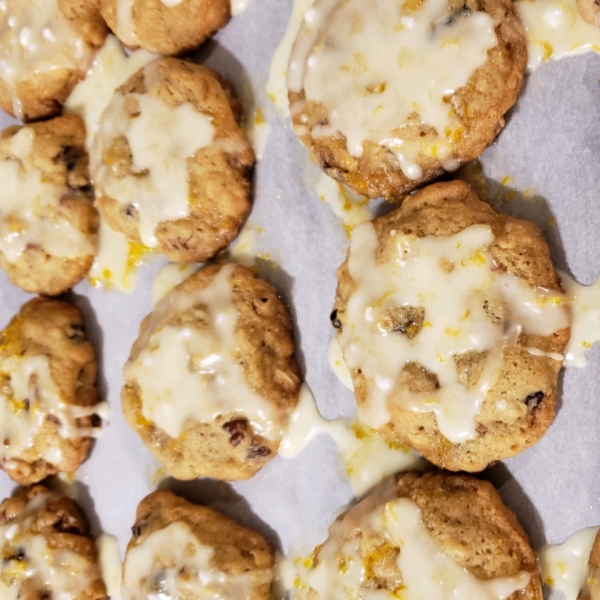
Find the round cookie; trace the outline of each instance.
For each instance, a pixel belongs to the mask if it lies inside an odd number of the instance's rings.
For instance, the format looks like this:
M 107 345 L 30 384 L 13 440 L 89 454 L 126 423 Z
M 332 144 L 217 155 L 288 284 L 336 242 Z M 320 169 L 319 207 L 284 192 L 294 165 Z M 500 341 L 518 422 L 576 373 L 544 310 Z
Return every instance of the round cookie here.
M 255 157 L 248 138 L 239 125 L 241 106 L 228 84 L 215 72 L 202 66 L 167 57 L 151 63 L 139 71 L 117 90 L 102 117 L 90 154 L 91 173 L 96 189 L 96 205 L 111 228 L 124 234 L 130 240 L 157 249 L 175 262 L 201 262 L 213 256 L 236 237 L 251 208 L 251 178 Z
M 18 598 L 24 600 L 40 600 L 52 598 L 68 598 L 74 600 L 108 600 L 98 561 L 98 554 L 95 544 L 90 538 L 89 526 L 86 519 L 73 499 L 50 492 L 43 486 L 40 485 L 20 490 L 16 496 L 4 500 L 0 505 L 0 548 L 3 558 L 0 568 L 0 590 L 3 598 Z
M 205 476 L 223 480 L 248 479 L 274 457 L 287 427 L 290 414 L 297 405 L 300 383 L 299 371 L 295 361 L 291 322 L 287 310 L 271 286 L 259 279 L 246 267 L 230 265 L 223 266 L 211 265 L 192 275 L 161 300 L 141 324 L 140 333 L 124 369 L 125 383 L 122 393 L 123 410 L 129 424 L 171 475 L 181 480 Z
M 388 479 L 330 526 L 328 539 L 317 548 L 307 563 L 308 570 L 300 576 L 301 589 L 308 589 L 301 597 L 315 600 L 354 597 L 370 600 L 384 596 L 442 600 L 446 598 L 496 598 L 542 600 L 540 577 L 535 556 L 526 534 L 511 511 L 504 505 L 498 493 L 490 483 L 469 476 L 435 472 L 425 473 L 407 472 Z
M 600 4 L 595 0 L 577 0 L 577 6 L 580 13 L 583 18 L 586 22 L 600 27 Z
M 457 471 L 478 472 L 496 460 L 516 455 L 538 441 L 553 421 L 558 378 L 570 332 L 571 310 L 549 256 L 548 248 L 538 229 L 531 223 L 497 213 L 461 181 L 431 185 L 412 196 L 390 214 L 354 228 L 348 260 L 338 269 L 338 289 L 332 320 L 353 379 L 360 418 L 390 441 L 408 444 L 438 466 Z
M 0 177 L 4 183 L 0 192 L 0 267 L 8 273 L 11 282 L 29 292 L 47 295 L 57 295 L 63 293 L 85 277 L 93 263 L 97 247 L 98 214 L 93 206 L 88 171 L 88 157 L 84 147 L 85 139 L 85 127 L 80 117 L 71 114 L 21 127 L 9 127 L 0 134 Z
M 525 31 L 511 0 L 432 0 L 404 2 L 399 10 L 390 12 L 388 5 L 380 0 L 370 0 L 367 5 L 361 0 L 335 4 L 328 0 L 318 0 L 301 28 L 293 48 L 288 71 L 289 100 L 294 130 L 326 173 L 359 193 L 370 197 L 399 198 L 426 182 L 479 156 L 504 127 L 504 114 L 515 102 L 523 81 L 527 60 Z
M 78 81 L 84 78 L 87 70 L 91 64 L 96 49 L 102 46 L 107 33 L 107 28 L 100 14 L 96 0 L 45 0 L 41 2 L 24 2 L 20 0 L 6 0 L 0 16 L 0 107 L 13 116 L 26 121 L 56 115 Z
M 96 387 L 97 363 L 94 350 L 85 337 L 82 313 L 77 308 L 65 302 L 44 298 L 36 298 L 25 304 L 0 335 L 0 435 L 3 442 L 0 451 L 1 468 L 15 481 L 21 484 L 36 483 L 50 475 L 60 472 L 74 473 L 87 456 L 95 433 L 100 409 Z
M 242 598 L 250 600 L 269 600 L 274 560 L 273 551 L 268 542 L 259 534 L 243 527 L 217 511 L 207 507 L 194 505 L 168 491 L 155 491 L 141 501 L 137 509 L 136 522 L 132 529 L 133 535 L 126 552 L 123 570 L 124 600 L 146 600 L 157 590 L 173 598 L 184 597 L 189 600 L 208 598 Z
M 227 24 L 231 15 L 230 0 L 181 0 L 177 1 L 149 0 L 99 0 L 101 13 L 109 26 L 118 38 L 131 49 L 140 47 L 150 52 L 170 56 L 177 55 L 197 48 L 216 32 Z

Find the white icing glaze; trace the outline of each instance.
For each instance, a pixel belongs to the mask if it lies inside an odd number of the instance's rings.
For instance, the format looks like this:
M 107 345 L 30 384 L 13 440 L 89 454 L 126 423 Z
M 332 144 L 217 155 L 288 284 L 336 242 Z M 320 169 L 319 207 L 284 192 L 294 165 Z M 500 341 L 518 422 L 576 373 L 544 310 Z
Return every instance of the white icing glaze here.
M 384 478 L 394 473 L 411 469 L 423 469 L 427 463 L 419 454 L 407 447 L 389 444 L 376 432 L 368 427 L 342 419 L 327 421 L 320 415 L 311 391 L 307 384 L 303 382 L 298 405 L 291 416 L 287 432 L 280 445 L 279 454 L 288 459 L 296 457 L 317 435 L 324 433 L 330 436 L 336 445 L 345 465 L 345 473 L 355 494 L 358 498 Z
M 103 286 L 106 290 L 115 289 L 124 293 L 130 293 L 134 290 L 137 279 L 138 267 L 146 262 L 153 255 L 150 249 L 141 244 L 129 242 L 122 233 L 112 230 L 105 220 L 101 217 L 99 232 L 99 250 L 88 276 L 89 283 L 95 287 Z
M 315 186 L 315 191 L 319 198 L 325 202 L 329 203 L 335 214 L 341 218 L 345 229 L 348 235 L 356 225 L 373 219 L 373 215 L 369 205 L 369 198 L 360 196 L 354 193 L 341 184 L 322 172 Z
M 565 595 L 565 600 L 576 600 L 585 583 L 588 570 L 588 561 L 595 537 L 598 531 L 598 527 L 589 527 L 578 532 L 561 544 L 544 546 L 537 554 L 543 582 L 554 589 L 561 592 Z
M 275 600 L 284 600 L 289 597 L 293 598 L 296 596 L 288 596 L 286 593 L 294 588 L 294 583 L 297 577 L 297 571 L 295 559 L 286 557 L 278 551 L 275 551 L 275 557 L 273 577 L 271 588 L 271 594 Z
M 199 269 L 195 265 L 189 264 L 167 263 L 157 274 L 154 279 L 152 286 L 152 303 L 154 306 L 161 300 L 179 284 Z
M 89 46 L 72 30 L 63 14 L 59 9 L 57 0 L 1 0 L 0 5 L 0 76 L 7 86 L 11 94 L 15 116 L 22 119 L 23 115 L 21 103 L 17 93 L 19 83 L 38 74 L 60 69 L 72 69 L 86 71 L 93 56 L 93 49 Z
M 568 275 L 561 272 L 560 275 L 563 286 L 567 294 L 573 299 L 572 305 L 573 320 L 570 339 L 566 351 L 565 362 L 566 366 L 586 367 L 587 363 L 586 352 L 596 343 L 600 341 L 600 279 L 590 286 L 581 285 Z
M 122 574 L 122 567 L 120 550 L 118 540 L 115 536 L 107 534 L 103 534 L 97 539 L 96 543 L 98 550 L 99 560 L 102 577 L 105 583 L 108 597 L 112 600 L 121 600 Z
M 52 598 L 63 600 L 74 600 L 82 596 L 92 583 L 101 578 L 98 566 L 88 561 L 80 555 L 65 549 L 52 549 L 42 535 L 34 534 L 31 530 L 32 525 L 39 517 L 52 494 L 40 494 L 28 503 L 24 511 L 16 518 L 0 526 L 0 554 L 5 558 L 0 565 L 0 577 L 4 585 L 0 587 L 2 600 L 18 600 L 21 585 L 28 580 L 34 580 L 41 590 L 47 590 Z M 25 554 L 22 560 L 6 560 L 6 557 L 16 556 L 20 553 Z
M 249 4 L 250 0 L 231 0 L 231 12 L 233 16 L 238 16 L 243 13 Z
M 187 293 L 175 289 L 158 303 L 141 346 L 142 350 L 136 358 L 125 365 L 125 378 L 128 383 L 135 382 L 140 386 L 143 417 L 157 425 L 173 438 L 180 437 L 188 422 L 211 422 L 220 415 L 240 415 L 248 419 L 255 432 L 269 439 L 278 439 L 286 424 L 269 403 L 248 385 L 239 362 L 239 351 L 235 335 L 239 312 L 232 300 L 230 277 L 234 267 L 229 265 L 222 268 L 207 287 L 199 291 Z M 168 317 L 193 308 L 205 325 L 197 326 L 193 325 L 171 326 L 164 324 Z
M 245 599 L 251 597 L 252 590 L 257 586 L 270 583 L 272 576 L 272 569 L 256 569 L 237 574 L 228 574 L 218 569 L 212 564 L 215 551 L 213 547 L 200 543 L 189 526 L 183 522 L 176 521 L 161 529 L 153 532 L 142 541 L 129 548 L 125 558 L 123 600 L 146 600 L 150 598 L 170 599 L 191 597 L 218 600 Z
M 127 56 L 119 42 L 114 36 L 109 35 L 103 46 L 97 53 L 91 66 L 86 74 L 86 78 L 77 84 L 64 106 L 66 112 L 78 114 L 85 122 L 87 134 L 86 141 L 86 147 L 89 152 L 97 132 L 101 115 L 109 104 L 115 90 L 124 83 L 138 70 L 157 58 L 158 56 L 142 50 L 138 50 Z
M 67 221 L 55 214 L 61 200 L 65 196 L 73 196 L 74 192 L 65 185 L 58 185 L 44 179 L 42 172 L 36 167 L 31 157 L 35 134 L 33 129 L 24 126 L 9 141 L 8 152 L 12 155 L 9 159 L 0 161 L 0 180 L 3 184 L 0 188 L 0 250 L 9 262 L 15 262 L 29 246 L 40 246 L 49 254 L 56 257 L 71 258 L 95 254 L 95 245 Z
M 50 415 L 60 422 L 60 435 L 66 438 L 76 438 L 84 436 L 97 436 L 101 429 L 90 429 L 78 426 L 76 419 L 96 414 L 108 416 L 108 404 L 102 403 L 89 407 L 75 406 L 65 403 L 58 388 L 51 375 L 49 360 L 45 355 L 13 355 L 0 359 L 0 439 L 4 440 L 0 448 L 0 461 L 9 467 L 12 459 L 20 457 L 25 451 L 31 451 L 36 436 L 41 430 Z M 40 457 L 59 467 L 62 460 L 62 454 L 59 448 L 53 448 Z
M 116 33 L 118 37 L 126 46 L 135 47 L 139 45 L 139 41 L 135 31 L 135 27 L 133 21 L 133 6 L 134 0 L 116 0 Z
M 349 255 L 349 273 L 358 286 L 348 300 L 344 328 L 337 336 L 350 370 L 362 368 L 369 400 L 358 409 L 361 419 L 377 430 L 389 420 L 388 399 L 414 411 L 434 412 L 441 433 L 451 442 L 460 443 L 476 437 L 476 418 L 486 393 L 497 382 L 504 347 L 514 345 L 521 332 L 545 336 L 570 325 L 570 313 L 563 295 L 550 293 L 540 288 L 531 288 L 515 277 L 498 269 L 487 249 L 495 237 L 488 226 L 475 225 L 453 236 L 417 238 L 392 232 L 396 254 L 383 264 L 376 263 L 375 252 L 379 242 L 373 224 L 365 223 L 354 229 Z M 398 377 L 408 362 L 419 364 L 437 376 L 440 388 L 432 393 L 411 393 L 397 386 Z M 470 351 L 487 353 L 484 369 L 474 388 L 469 391 L 458 379 L 455 357 Z M 424 309 L 424 324 L 412 340 L 404 333 L 392 331 L 386 321 L 400 306 Z M 500 303 L 506 308 L 505 324 L 493 323 L 483 308 L 486 301 Z
M 256 263 L 258 254 L 256 246 L 257 234 L 261 231 L 257 228 L 246 224 L 231 247 L 229 253 L 232 259 L 237 263 L 249 267 L 253 267 Z
M 296 562 L 300 574 L 295 586 L 300 590 L 313 589 L 323 598 L 330 600 L 346 600 L 351 597 L 363 600 L 380 600 L 391 597 L 400 597 L 404 600 L 446 600 L 450 598 L 464 600 L 502 600 L 526 586 L 531 574 L 523 572 L 514 577 L 497 578 L 485 581 L 479 579 L 457 564 L 437 547 L 431 535 L 423 525 L 419 508 L 410 500 L 396 497 L 393 477 L 385 481 L 368 496 L 355 506 L 340 520 L 335 521 L 330 528 L 328 538 L 319 550 L 317 566 L 312 568 L 312 560 Z M 377 589 L 365 584 L 368 578 L 370 556 L 361 556 L 358 543 L 360 538 L 351 533 L 357 530 L 376 536 L 390 547 L 400 548 L 396 563 L 402 578 L 401 585 L 395 590 Z M 377 546 L 373 558 L 381 558 L 386 546 Z M 306 596 L 302 593 L 296 595 L 301 598 Z
M 293 44 L 302 23 L 305 14 L 315 0 L 294 0 L 292 13 L 286 31 L 275 52 L 271 60 L 269 76 L 265 89 L 270 98 L 279 112 L 285 116 L 289 116 L 289 110 L 288 93 L 286 80 L 289 61 Z
M 124 94 L 116 92 L 102 116 L 90 153 L 90 169 L 94 182 L 108 196 L 114 199 L 122 206 L 135 206 L 139 215 L 139 232 L 143 244 L 151 248 L 159 245 L 154 231 L 159 223 L 188 217 L 190 213 L 188 170 L 188 161 L 199 150 L 212 143 L 214 131 L 211 116 L 198 112 L 190 101 L 175 107 L 150 94 Z M 126 136 L 132 155 L 132 169 L 135 174 L 118 177 L 111 166 L 111 158 L 106 153 L 115 139 Z M 156 63 L 144 68 L 147 81 L 155 76 Z M 138 108 L 134 116 L 129 116 L 127 108 L 133 104 Z
M 243 124 L 253 147 L 257 161 L 263 158 L 271 128 L 269 123 L 266 121 L 262 107 L 258 107 L 255 111 L 253 117 Z
M 333 337 L 329 345 L 328 356 L 330 366 L 340 382 L 350 390 L 354 391 L 354 387 L 351 374 L 344 360 L 342 351 L 336 337 Z
M 184 1 L 182 0 L 161 0 L 161 1 L 165 6 L 169 7 L 173 7 L 179 5 Z
M 447 98 L 465 85 L 478 68 L 486 62 L 488 50 L 498 45 L 492 18 L 483 12 L 449 14 L 447 0 L 425 0 L 419 3 L 404 3 L 396 13 L 383 0 L 318 0 L 307 13 L 292 50 L 287 77 L 288 88 L 293 92 L 305 91 L 306 99 L 323 105 L 328 110 L 328 123 L 311 130 L 314 138 L 342 133 L 346 138 L 347 149 L 353 156 L 362 157 L 364 141 L 369 141 L 388 148 L 394 153 L 404 174 L 411 179 L 419 179 L 423 173 L 417 163 L 419 156 L 431 156 L 443 162 L 452 158 L 453 141 L 463 131 Z M 410 141 L 396 130 L 410 120 L 434 128 L 436 136 Z M 303 105 L 291 107 L 292 114 L 305 110 Z
M 532 71 L 548 60 L 558 60 L 569 56 L 573 56 L 592 51 L 600 52 L 600 29 L 596 26 L 586 23 L 580 15 L 575 0 L 519 0 L 515 4 L 527 33 L 528 49 L 528 70 Z

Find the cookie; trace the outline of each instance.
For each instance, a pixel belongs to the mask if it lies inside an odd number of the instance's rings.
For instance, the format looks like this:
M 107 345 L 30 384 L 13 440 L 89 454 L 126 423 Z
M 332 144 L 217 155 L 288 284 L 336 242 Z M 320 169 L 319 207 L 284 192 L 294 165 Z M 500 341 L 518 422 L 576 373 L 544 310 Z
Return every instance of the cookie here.
M 138 507 L 132 537 L 125 556 L 123 571 L 124 600 L 140 600 L 156 596 L 197 600 L 210 597 L 255 600 L 269 600 L 274 558 L 273 551 L 268 542 L 259 534 L 243 527 L 217 511 L 207 507 L 194 505 L 168 491 L 157 491 L 144 498 Z
M 140 47 L 150 52 L 172 56 L 197 48 L 216 32 L 227 24 L 231 15 L 230 0 L 99 0 L 101 13 L 109 26 L 118 38 L 131 49 Z
M 224 480 L 248 479 L 274 457 L 287 427 L 289 416 L 298 403 L 300 379 L 294 355 L 291 320 L 286 309 L 271 286 L 259 279 L 247 267 L 213 265 L 205 268 L 189 277 L 161 300 L 141 324 L 140 333 L 124 369 L 125 383 L 122 393 L 123 410 L 127 421 L 170 474 L 179 479 L 190 479 L 203 476 Z
M 527 60 L 525 32 L 511 0 L 430 0 L 405 2 L 391 13 L 386 2 L 355 0 L 336 4 L 326 0 L 318 0 L 305 19 L 292 50 L 287 79 L 291 115 L 295 132 L 327 174 L 361 194 L 371 197 L 398 198 L 439 175 L 479 156 L 504 127 L 504 114 L 515 102 L 523 81 Z
M 85 75 L 92 62 L 95 52 L 103 43 L 107 33 L 107 29 L 98 9 L 96 0 L 47 0 L 37 3 L 18 0 L 6 0 L 0 13 L 0 107 L 13 116 L 26 121 L 57 115 L 74 87 Z
M 101 577 L 96 546 L 90 538 L 89 527 L 86 519 L 73 499 L 50 492 L 43 486 L 39 485 L 20 490 L 16 496 L 5 500 L 0 505 L 0 548 L 3 558 L 0 568 L 0 590 L 4 599 L 18 598 L 22 600 L 41 600 L 55 598 L 74 600 L 109 600 Z
M 405 199 L 401 207 L 382 217 L 354 228 L 347 261 L 338 269 L 338 287 L 332 322 L 353 380 L 360 418 L 390 441 L 408 444 L 436 465 L 450 470 L 476 472 L 498 460 L 515 455 L 537 442 L 552 422 L 557 393 L 557 381 L 570 331 L 571 310 L 551 261 L 546 242 L 534 224 L 497 213 L 461 181 L 434 184 Z
M 577 7 L 581 15 L 586 22 L 600 27 L 600 3 L 595 0 L 577 0 Z
M 90 155 L 91 172 L 96 188 L 96 205 L 111 228 L 124 234 L 130 240 L 158 250 L 175 262 L 201 262 L 213 256 L 236 237 L 251 208 L 251 177 L 255 155 L 245 132 L 238 126 L 242 107 L 230 88 L 218 74 L 202 66 L 167 57 L 151 63 L 139 71 L 117 90 L 101 119 Z
M 307 585 L 307 591 L 301 596 L 314 600 L 345 597 L 370 599 L 386 597 L 426 598 L 430 600 L 443 600 L 447 598 L 494 598 L 542 600 L 541 583 L 535 556 L 526 534 L 491 484 L 469 476 L 435 472 L 425 474 L 409 472 L 388 479 L 336 521 L 329 529 L 329 537 L 314 553 L 307 563 L 308 570 L 300 579 L 300 587 Z
M 99 405 L 96 387 L 97 363 L 93 347 L 86 339 L 82 314 L 77 308 L 63 301 L 44 298 L 35 298 L 24 305 L 0 335 L 0 435 L 3 443 L 0 447 L 1 468 L 15 481 L 24 485 L 38 482 L 49 475 L 61 472 L 74 473 L 88 455 L 93 437 L 97 432 L 98 414 L 103 411 L 105 405 Z
M 585 584 L 577 597 L 577 600 L 600 600 L 600 531 L 596 535 L 590 554 L 588 562 L 588 571 Z
M 85 128 L 82 120 L 76 115 L 65 115 L 51 120 L 20 127 L 9 127 L 0 134 L 0 178 L 3 184 L 0 194 L 0 267 L 7 272 L 12 282 L 29 292 L 47 295 L 59 295 L 84 278 L 93 263 L 97 248 L 98 214 L 93 206 L 88 169 L 88 157 L 84 148 Z

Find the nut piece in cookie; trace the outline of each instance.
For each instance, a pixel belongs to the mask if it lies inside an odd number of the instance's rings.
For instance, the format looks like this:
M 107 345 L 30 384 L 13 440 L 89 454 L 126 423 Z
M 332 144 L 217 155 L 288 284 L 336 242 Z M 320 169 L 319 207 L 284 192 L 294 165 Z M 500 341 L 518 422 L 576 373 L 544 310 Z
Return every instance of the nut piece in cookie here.
M 289 416 L 298 403 L 300 380 L 295 360 L 290 317 L 275 290 L 245 267 L 212 265 L 192 275 L 162 299 L 142 323 L 139 336 L 124 369 L 125 383 L 122 393 L 123 410 L 127 421 L 171 475 L 183 480 L 206 476 L 224 480 L 248 479 L 274 457 L 287 427 Z
M 51 120 L 19 127 L 9 127 L 0 134 L 0 245 L 0 267 L 7 272 L 12 282 L 29 292 L 47 295 L 57 295 L 69 289 L 84 277 L 93 263 L 97 245 L 98 214 L 93 206 L 88 171 L 88 157 L 84 148 L 85 128 L 82 120 L 76 115 L 66 115 Z
M 338 269 L 338 286 L 335 307 L 337 338 L 352 376 L 360 418 L 389 440 L 409 445 L 435 464 L 451 470 L 480 471 L 494 461 L 518 454 L 539 440 L 552 422 L 563 352 L 570 335 L 571 310 L 549 256 L 549 248 L 534 224 L 497 213 L 461 181 L 432 185 L 405 200 L 400 207 L 383 217 L 354 228 L 347 261 Z
M 158 250 L 175 262 L 198 262 L 210 258 L 235 239 L 251 207 L 251 178 L 255 157 L 248 138 L 239 125 L 241 106 L 228 85 L 218 74 L 204 67 L 175 59 L 160 59 L 141 69 L 116 91 L 101 120 L 90 154 L 91 175 L 96 187 L 96 205 L 112 229 L 122 232 L 130 240 Z
M 373 197 L 398 198 L 439 175 L 479 156 L 504 126 L 504 114 L 515 102 L 522 84 L 527 61 L 525 32 L 511 0 L 409 0 L 391 8 L 384 0 L 349 0 L 343 1 L 317 0 L 300 29 L 292 51 L 287 78 L 290 106 L 294 130 L 327 174 L 346 184 L 358 193 Z
M 577 7 L 582 17 L 586 22 L 596 26 L 600 27 L 600 2 L 597 0 L 577 0 Z
M 38 2 L 18 0 L 4 0 L 0 18 L 0 107 L 11 115 L 23 120 L 33 120 L 57 114 L 78 81 L 84 78 L 96 51 L 103 43 L 107 33 L 107 28 L 100 14 L 96 0 L 45 0 Z
M 197 48 L 216 32 L 227 24 L 231 15 L 231 0 L 98 0 L 102 15 L 113 32 L 128 48 L 132 49 L 140 47 L 150 52 L 170 56 L 174 56 Z
M 255 600 L 269 600 L 274 558 L 273 551 L 266 539 L 258 533 L 243 527 L 224 515 L 208 507 L 193 505 L 169 491 L 156 491 L 143 499 L 138 507 L 132 538 L 128 546 L 124 562 L 123 573 L 125 597 L 131 600 L 145 600 L 156 595 L 167 598 L 185 598 L 189 600 L 201 600 L 207 597 Z
M 22 600 L 63 599 L 76 600 L 109 600 L 101 575 L 96 546 L 89 536 L 88 522 L 73 499 L 51 492 L 40 484 L 33 487 L 20 490 L 16 496 L 4 500 L 0 505 L 0 551 L 3 559 L 0 565 L 0 591 L 5 599 L 18 598 Z
M 542 590 L 536 559 L 526 534 L 491 484 L 469 476 L 435 472 L 425 473 L 407 472 L 387 479 L 346 513 L 338 518 L 330 527 L 328 539 L 317 548 L 310 559 L 299 564 L 301 588 L 307 590 L 302 597 L 317 600 L 344 598 L 361 598 L 368 600 L 384 597 L 419 598 L 430 600 L 445 600 L 451 597 L 462 598 L 522 600 L 542 600 Z
M 36 483 L 48 476 L 59 472 L 73 473 L 87 457 L 93 438 L 97 431 L 98 412 L 103 406 L 99 406 L 96 387 L 97 364 L 94 349 L 86 339 L 82 314 L 77 308 L 65 302 L 44 298 L 36 298 L 25 304 L 0 335 L 0 452 L 1 468 L 15 481 L 21 484 Z

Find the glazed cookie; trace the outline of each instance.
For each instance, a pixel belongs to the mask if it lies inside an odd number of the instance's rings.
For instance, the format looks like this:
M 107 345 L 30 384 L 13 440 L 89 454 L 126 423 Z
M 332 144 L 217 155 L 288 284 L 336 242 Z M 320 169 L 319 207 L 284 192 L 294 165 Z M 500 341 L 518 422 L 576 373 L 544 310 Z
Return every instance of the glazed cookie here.
M 385 597 L 399 597 L 409 599 L 445 600 L 449 598 L 472 599 L 542 600 L 542 590 L 536 559 L 526 534 L 491 484 L 468 476 L 434 472 L 424 474 L 408 472 L 386 480 L 370 494 L 338 519 L 330 528 L 328 538 L 305 564 L 309 567 L 300 577 L 300 597 L 312 600 L 340 600 L 350 598 L 369 600 Z
M 223 480 L 247 479 L 270 461 L 277 452 L 291 413 L 298 403 L 300 380 L 294 354 L 291 322 L 286 309 L 271 286 L 259 279 L 246 267 L 213 265 L 193 274 L 162 299 L 141 325 L 140 333 L 124 370 L 125 384 L 122 393 L 123 411 L 128 422 L 172 476 L 183 479 L 207 476 Z
M 130 49 L 140 47 L 150 52 L 171 56 L 195 49 L 218 30 L 225 26 L 231 15 L 230 0 L 99 0 L 102 15 L 117 37 Z
M 373 197 L 398 198 L 439 175 L 479 156 L 504 126 L 504 114 L 515 102 L 523 81 L 527 60 L 525 32 L 511 0 L 440 0 L 406 1 L 391 13 L 387 3 L 380 0 L 351 0 L 344 2 L 317 0 L 301 27 L 292 51 L 288 72 L 289 99 L 294 130 L 327 174 L 349 186 L 358 193 Z
M 83 78 L 92 61 L 96 49 L 102 45 L 107 33 L 107 29 L 98 9 L 96 0 L 45 0 L 41 2 L 32 2 L 20 0 L 5 0 L 0 11 L 0 107 L 11 115 L 23 120 L 33 120 L 57 114 L 77 82 Z
M 50 599 L 89 600 L 108 600 L 98 563 L 98 555 L 95 544 L 90 538 L 88 522 L 73 499 L 49 492 L 44 486 L 37 486 L 22 490 L 14 497 L 4 500 L 0 505 L 0 549 L 3 559 L 0 568 L 0 595 L 3 599 L 38 600 Z
M 138 507 L 132 538 L 128 546 L 123 567 L 124 600 L 145 600 L 156 597 L 183 598 L 187 600 L 200 600 L 206 598 L 223 598 L 251 600 L 269 600 L 274 556 L 270 545 L 260 534 L 245 528 L 218 512 L 207 507 L 193 505 L 168 491 L 156 491 L 145 498 Z
M 596 0 L 577 0 L 577 6 L 580 13 L 584 20 L 592 25 L 596 25 L 600 27 L 600 3 Z
M 251 207 L 251 176 L 254 163 L 254 153 L 246 135 L 238 125 L 242 107 L 220 75 L 204 67 L 175 59 L 161 59 L 149 64 L 134 75 L 118 89 L 103 115 L 90 154 L 91 173 L 96 187 L 96 204 L 112 229 L 123 232 L 129 240 L 158 250 L 176 262 L 199 262 L 211 257 L 234 240 Z
M 600 531 L 596 535 L 590 554 L 588 564 L 588 571 L 585 583 L 576 600 L 600 600 Z
M 93 437 L 100 429 L 96 426 L 100 412 L 105 412 L 105 404 L 98 405 L 96 385 L 97 364 L 94 349 L 85 337 L 83 318 L 79 310 L 68 303 L 52 299 L 36 298 L 25 304 L 0 335 L 0 433 L 3 443 L 0 447 L 1 468 L 15 481 L 21 484 L 35 483 L 52 474 L 60 472 L 73 473 L 87 457 Z
M 97 245 L 98 216 L 92 201 L 88 170 L 88 158 L 84 148 L 86 127 L 77 115 L 66 115 L 51 120 L 20 127 L 9 127 L 0 134 L 0 178 L 3 184 L 0 190 L 0 267 L 7 272 L 12 282 L 29 292 L 48 295 L 57 295 L 69 289 L 85 276 L 93 263 Z
M 452 470 L 479 471 L 495 461 L 515 455 L 537 442 L 552 422 L 557 391 L 557 380 L 570 330 L 571 311 L 539 230 L 531 223 L 497 213 L 461 181 L 432 185 L 405 200 L 401 207 L 382 217 L 354 228 L 347 261 L 338 269 L 338 288 L 332 321 L 354 384 L 360 418 L 390 441 L 409 444 L 438 466 Z

